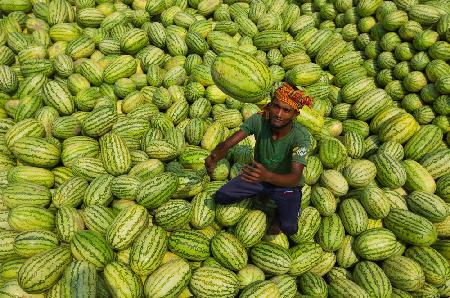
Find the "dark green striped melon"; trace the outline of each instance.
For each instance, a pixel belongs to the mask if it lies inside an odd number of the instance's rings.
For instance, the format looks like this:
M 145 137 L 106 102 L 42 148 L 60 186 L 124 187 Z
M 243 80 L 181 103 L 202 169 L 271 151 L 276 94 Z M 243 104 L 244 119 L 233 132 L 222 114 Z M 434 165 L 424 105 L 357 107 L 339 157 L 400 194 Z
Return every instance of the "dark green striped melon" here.
M 416 262 L 422 267 L 425 277 L 426 282 L 433 285 L 442 285 L 448 278 L 450 271 L 450 266 L 444 257 L 437 251 L 431 247 L 411 246 L 405 252 L 405 256 L 412 259 Z
M 204 260 L 210 256 L 210 242 L 208 238 L 200 232 L 195 230 L 178 230 L 172 232 L 168 240 L 168 246 L 169 250 L 179 256 L 188 260 L 196 261 L 200 261 Z
M 319 228 L 316 234 L 315 239 L 320 246 L 321 246 L 324 251 L 328 251 L 330 252 L 339 249 L 342 243 L 345 234 L 345 230 L 341 220 L 337 213 L 333 213 L 331 216 L 323 217 L 320 224 Z
M 200 298 L 230 298 L 235 297 L 239 290 L 239 282 L 236 274 L 229 270 L 224 268 L 214 267 L 206 266 L 208 267 L 201 267 L 195 270 L 189 283 L 189 288 L 194 295 Z
M 108 228 L 106 234 L 106 239 L 110 245 L 114 248 L 119 249 L 124 249 L 130 247 L 132 243 L 144 229 L 148 223 L 148 212 L 143 206 L 137 205 L 132 205 L 120 211 L 111 224 Z
M 20 286 L 29 293 L 41 293 L 48 290 L 57 282 L 72 259 L 70 251 L 67 247 L 61 246 L 33 256 L 28 259 L 21 268 L 18 273 L 18 281 Z
M 188 285 L 192 275 L 192 270 L 186 260 L 181 259 L 177 259 L 165 263 L 152 273 L 146 280 L 144 286 L 144 293 L 146 297 L 176 297 L 182 293 L 184 288 Z
M 406 198 L 407 203 L 410 211 L 422 216 L 430 221 L 434 223 L 441 222 L 446 218 L 448 213 L 447 204 L 438 196 L 427 192 L 421 191 L 414 191 L 409 194 Z
M 118 261 L 113 261 L 107 265 L 104 269 L 103 274 L 109 291 L 113 297 L 143 297 L 143 285 L 138 275 L 134 273 L 128 265 L 122 262 Z
M 218 262 L 223 266 L 231 270 L 240 270 L 247 264 L 248 260 L 248 255 L 242 243 L 233 234 L 226 232 L 220 232 L 213 237 L 211 241 L 211 253 Z
M 192 207 L 189 201 L 178 199 L 172 199 L 163 204 L 157 209 L 155 210 L 154 217 L 155 223 L 161 227 L 167 230 L 176 230 L 181 228 L 190 221 L 190 219 L 192 212 Z
M 250 253 L 252 262 L 261 269 L 265 272 L 269 274 L 279 275 L 284 274 L 288 272 L 291 265 L 291 257 L 286 249 L 276 244 L 272 243 L 261 242 L 252 247 Z
M 354 282 L 348 279 L 344 278 L 337 278 L 331 282 L 328 286 L 328 292 L 330 297 L 343 298 L 345 297 L 350 298 L 367 298 L 371 296 L 367 293 L 364 289 Z
M 14 250 L 14 243 L 15 239 L 18 235 L 18 233 L 13 231 L 7 230 L 0 230 L 0 242 L 1 246 L 0 253 L 0 260 L 6 260 L 12 257 L 16 256 L 16 254 Z
M 298 220 L 298 228 L 297 232 L 290 237 L 294 242 L 299 243 L 303 241 L 309 240 L 313 239 L 313 238 L 320 226 L 321 218 L 319 211 L 315 207 L 309 206 L 303 209 Z
M 133 243 L 131 247 L 129 258 L 130 267 L 138 274 L 143 275 L 147 275 L 151 273 L 160 266 L 163 260 L 163 256 L 167 249 L 167 237 L 165 231 L 161 228 L 157 226 L 152 226 L 143 230 Z
M 62 242 L 69 243 L 73 237 L 76 232 L 85 229 L 84 224 L 80 214 L 74 207 L 64 206 L 57 210 L 55 218 L 55 225 L 56 231 L 58 235 Z
M 301 275 L 311 269 L 320 262 L 323 254 L 323 251 L 320 245 L 316 243 L 311 241 L 302 242 L 293 247 L 288 250 L 292 260 L 292 264 L 289 270 L 289 274 L 296 276 Z
M 51 200 L 51 194 L 49 190 L 44 186 L 32 183 L 26 182 L 19 183 L 11 183 L 6 186 L 3 190 L 2 195 L 2 200 L 5 206 L 9 208 L 13 208 L 19 206 L 27 206 L 48 207 Z
M 24 163 L 29 165 L 38 167 L 49 168 L 53 167 L 57 165 L 59 161 L 61 153 L 59 148 L 48 140 L 43 138 L 33 137 L 24 137 L 13 143 L 11 150 L 18 160 Z M 30 154 L 31 151 L 34 154 Z
M 328 168 L 333 168 L 337 166 L 341 162 L 346 158 L 347 152 L 345 147 L 338 139 L 332 138 L 326 138 L 320 142 L 319 147 L 319 157 L 324 166 Z
M 97 280 L 98 276 L 94 265 L 90 263 L 85 261 L 73 260 L 67 267 L 63 275 L 62 280 L 62 284 L 63 292 L 66 297 L 92 297 L 96 296 L 97 292 Z
M 328 297 L 328 285 L 322 277 L 315 273 L 310 271 L 298 277 L 298 287 L 300 291 L 306 295 L 317 297 Z
M 138 188 L 136 198 L 137 202 L 147 208 L 157 208 L 169 200 L 170 198 L 176 190 L 178 185 L 178 178 L 176 174 L 168 172 L 162 173 L 153 178 L 147 180 L 141 183 Z
M 270 281 L 256 281 L 244 288 L 241 293 L 239 297 L 245 298 L 256 297 L 280 297 L 280 292 L 276 284 Z
M 39 207 L 31 206 L 19 206 L 14 208 L 10 209 L 8 216 L 8 223 L 10 227 L 17 231 L 22 231 L 45 230 L 52 231 L 55 227 L 55 216 L 53 212 L 47 209 Z
M 215 84 L 225 93 L 240 101 L 254 103 L 259 101 L 268 94 L 272 82 L 270 71 L 266 66 L 251 56 L 239 52 L 229 51 L 218 55 L 211 67 L 211 74 Z
M 424 191 L 434 193 L 436 189 L 436 182 L 428 171 L 422 165 L 417 162 L 413 160 L 403 160 L 402 164 L 406 172 L 406 179 L 405 186 L 407 190 L 412 191 Z
M 102 161 L 104 167 L 110 175 L 118 176 L 122 174 L 126 174 L 130 170 L 131 166 L 131 157 L 128 149 L 125 144 L 123 140 L 119 135 L 112 133 L 107 133 L 101 137 L 99 141 L 100 147 L 100 157 Z
M 236 236 L 247 249 L 259 242 L 264 235 L 266 228 L 266 215 L 264 212 L 257 210 L 253 210 L 243 216 L 238 223 L 234 232 Z
M 384 261 L 382 264 L 382 268 L 385 273 L 388 277 L 393 287 L 406 291 L 413 291 L 418 289 L 422 287 L 425 283 L 425 276 L 421 267 L 418 263 L 411 259 L 404 256 L 392 256 Z
M 390 281 L 388 277 L 385 273 L 376 263 L 369 261 L 361 261 L 354 266 L 353 273 L 353 281 L 357 284 L 367 292 L 372 297 L 390 297 L 392 292 L 392 286 Z
M 434 149 L 442 138 L 442 132 L 437 126 L 433 125 L 426 125 L 421 127 L 419 131 L 406 143 L 404 150 L 406 159 L 418 160 L 420 159 L 429 152 Z
M 57 235 L 53 232 L 42 230 L 38 230 L 34 231 L 29 231 L 20 233 L 14 240 L 14 250 L 17 255 L 27 258 L 51 249 L 59 245 L 60 242 Z
M 79 231 L 74 235 L 70 244 L 71 251 L 74 258 L 81 261 L 86 261 L 94 265 L 97 270 L 103 269 L 106 265 L 114 259 L 115 255 L 111 246 L 107 242 L 105 238 L 99 233 L 88 230 L 84 231 Z
M 383 224 L 397 236 L 401 240 L 408 243 L 416 245 L 430 245 L 436 241 L 437 237 L 436 229 L 429 220 L 408 210 L 393 208 L 383 221 Z
M 357 236 L 358 235 L 367 229 L 368 217 L 366 212 L 362 204 L 358 200 L 353 198 L 349 198 L 341 202 L 339 209 L 339 215 L 341 219 L 343 225 L 347 233 L 353 236 Z
M 360 256 L 368 260 L 376 261 L 385 259 L 389 257 L 394 253 L 396 246 L 396 238 L 394 234 L 389 230 L 385 228 L 373 228 L 367 230 L 363 232 L 355 239 L 354 246 L 356 253 Z
M 100 205 L 93 205 L 85 208 L 82 213 L 83 220 L 87 228 L 92 231 L 104 235 L 115 217 L 113 210 L 104 206 Z
M 340 248 L 336 253 L 336 263 L 342 268 L 349 268 L 351 267 L 358 262 L 359 262 L 359 258 L 354 249 L 354 237 L 347 235 L 344 239 Z
M 396 159 L 390 155 L 385 153 L 381 153 L 376 155 L 371 158 L 377 169 L 377 180 L 384 186 L 392 188 L 396 188 L 400 187 L 404 185 L 406 181 L 406 172 L 401 163 Z

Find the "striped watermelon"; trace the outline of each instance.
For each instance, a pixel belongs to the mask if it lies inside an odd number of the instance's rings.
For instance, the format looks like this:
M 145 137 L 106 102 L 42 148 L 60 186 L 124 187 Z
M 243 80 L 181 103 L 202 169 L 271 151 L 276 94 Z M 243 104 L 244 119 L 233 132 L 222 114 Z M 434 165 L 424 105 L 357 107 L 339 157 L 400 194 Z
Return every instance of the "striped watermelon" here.
M 437 237 L 436 229 L 430 221 L 425 218 L 410 211 L 401 209 L 393 208 L 388 215 L 383 221 L 384 225 L 396 235 L 400 239 L 408 243 L 416 245 L 430 245 L 436 241 Z
M 236 226 L 235 232 L 234 232 L 236 236 L 246 248 L 252 247 L 254 245 L 259 242 L 264 235 L 266 228 L 266 216 L 264 212 L 258 210 L 254 210 L 244 215 L 240 220 Z
M 18 235 L 18 233 L 13 231 L 5 230 L 1 230 L 0 233 L 0 245 L 1 243 L 0 258 L 2 260 L 6 260 L 12 257 L 16 256 L 14 249 L 14 243 L 15 239 Z
M 192 213 L 192 207 L 190 203 L 184 200 L 180 199 L 173 199 L 163 204 L 157 209 L 155 211 L 154 215 L 155 223 L 163 228 L 167 230 L 176 230 L 181 228 L 190 221 Z
M 340 218 L 335 212 L 330 216 L 322 218 L 320 225 L 315 237 L 316 242 L 321 246 L 324 251 L 330 252 L 339 249 L 341 245 L 344 238 L 345 232 L 344 227 Z
M 62 242 L 66 242 L 69 243 L 74 236 L 76 232 L 85 229 L 84 224 L 80 214 L 75 208 L 67 206 L 61 208 L 56 212 L 55 219 L 55 223 L 56 231 L 58 235 Z
M 178 230 L 172 232 L 168 240 L 168 246 L 169 250 L 181 257 L 187 259 L 187 260 L 200 261 L 204 260 L 210 256 L 210 242 L 208 238 L 200 232 L 195 230 Z
M 298 287 L 301 292 L 307 295 L 318 297 L 328 297 L 328 285 L 322 277 L 315 273 L 309 271 L 302 275 L 298 277 Z
M 422 216 L 430 221 L 435 223 L 443 221 L 447 216 L 448 212 L 447 207 L 447 203 L 438 196 L 427 192 L 421 191 L 413 191 L 407 196 L 406 201 L 410 210 L 418 215 Z
M 13 208 L 19 206 L 29 206 L 44 207 L 48 207 L 51 201 L 52 196 L 49 190 L 44 186 L 32 183 L 25 182 L 17 183 L 11 183 L 7 185 L 4 189 L 2 193 L 2 200 L 5 206 L 9 208 Z
M 114 220 L 115 216 L 114 212 L 110 209 L 104 206 L 100 205 L 93 205 L 85 208 L 82 213 L 82 217 L 86 227 L 90 230 L 98 233 L 104 235 L 112 222 Z
M 413 260 L 419 264 L 422 268 L 424 273 L 426 282 L 435 285 L 442 285 L 448 279 L 448 275 L 450 271 L 450 267 L 448 263 L 444 257 L 438 252 L 434 249 L 430 247 L 410 246 L 405 252 L 405 256 Z
M 148 224 L 148 214 L 147 210 L 143 207 L 139 205 L 133 205 L 126 208 L 121 211 L 113 221 L 108 228 L 106 235 L 106 239 L 110 245 L 114 248 L 119 249 L 124 249 L 130 247 L 132 243 L 136 238 Z
M 359 261 L 359 258 L 354 249 L 354 237 L 347 235 L 344 239 L 342 243 L 341 247 L 336 253 L 336 261 L 339 266 L 340 267 L 345 268 L 349 268 L 351 267 Z
M 99 141 L 100 147 L 100 157 L 105 168 L 111 175 L 118 176 L 126 173 L 130 170 L 131 166 L 131 157 L 128 149 L 125 144 L 123 140 L 120 136 L 113 133 L 107 133 L 101 137 Z
M 246 298 L 253 297 L 261 297 L 261 298 L 265 297 L 269 298 L 270 297 L 281 297 L 280 292 L 276 284 L 270 281 L 256 281 L 249 285 L 243 289 L 240 295 L 240 297 Z
M 77 296 L 86 297 L 95 296 L 97 293 L 97 274 L 95 266 L 89 262 L 83 261 L 73 260 L 67 267 L 64 272 L 62 279 L 63 280 L 62 285 L 64 295 L 68 297 L 72 297 Z
M 383 297 L 390 297 L 392 292 L 392 286 L 390 281 L 385 273 L 376 263 L 369 261 L 361 261 L 355 265 L 353 272 L 353 281 L 357 284 L 367 292 L 370 296 Z
M 64 272 L 64 271 L 71 261 L 71 255 L 70 250 L 66 247 L 60 246 L 62 247 L 56 247 L 52 249 L 33 256 L 27 260 L 18 272 L 18 283 L 23 289 L 29 293 L 42 293 L 48 290 L 57 282 Z
M 14 240 L 14 250 L 17 255 L 27 258 L 51 249 L 59 245 L 60 241 L 55 233 L 49 231 L 39 230 L 34 231 L 29 231 L 20 233 Z
M 163 259 L 163 255 L 167 248 L 167 237 L 163 229 L 156 226 L 145 228 L 143 231 L 136 239 L 134 243 L 132 244 L 130 254 L 130 266 L 136 274 L 147 275 L 153 272 L 161 263 Z
M 105 239 L 101 234 L 92 231 L 86 230 L 88 231 L 79 231 L 74 235 L 70 244 L 71 251 L 74 258 L 80 261 L 86 261 L 94 265 L 97 270 L 103 269 L 109 262 L 113 261 L 115 255 L 112 249 Z
M 220 232 L 213 237 L 211 241 L 211 253 L 218 262 L 223 266 L 231 270 L 235 270 L 236 271 L 241 269 L 247 264 L 248 260 L 248 255 L 243 244 L 233 235 L 229 233 L 225 232 Z
M 188 285 L 192 275 L 192 271 L 188 262 L 182 259 L 170 261 L 161 266 L 146 279 L 144 286 L 144 293 L 146 297 L 175 297 L 180 294 L 187 285 Z
M 239 290 L 239 282 L 237 276 L 230 270 L 223 268 L 206 266 L 208 267 L 201 267 L 194 271 L 189 283 L 189 288 L 196 297 L 203 298 L 230 298 L 235 297 Z
M 8 222 L 9 226 L 15 230 L 20 231 L 46 230 L 51 231 L 55 228 L 55 217 L 54 213 L 49 210 L 40 207 L 28 206 L 18 206 L 10 210 L 8 216 Z
M 255 265 L 251 264 L 247 264 L 245 267 L 237 272 L 237 276 L 239 281 L 239 288 L 241 289 L 256 281 L 260 280 L 261 281 L 265 279 L 265 277 L 264 273 L 260 268 Z M 217 263 L 217 266 L 221 266 L 221 265 Z M 206 266 L 205 262 L 203 264 Z
M 354 245 L 356 253 L 360 256 L 368 260 L 376 261 L 385 259 L 391 256 L 394 252 L 396 245 L 396 238 L 394 234 L 390 230 L 383 228 L 372 228 L 374 229 L 369 229 L 361 233 L 355 240 Z
M 303 242 L 289 249 L 289 253 L 291 257 L 292 261 L 292 265 L 289 269 L 289 274 L 296 276 L 298 276 L 308 271 L 320 262 L 322 257 L 323 251 L 320 245 L 314 242 Z
M 328 285 L 328 292 L 330 297 L 355 297 L 363 298 L 370 297 L 369 295 L 364 289 L 354 282 L 348 279 L 344 278 L 338 278 L 334 280 Z
M 343 225 L 347 233 L 353 236 L 357 236 L 358 235 L 366 230 L 368 221 L 368 217 L 366 212 L 362 204 L 357 200 L 352 198 L 348 198 L 341 202 L 339 209 L 339 215 Z
M 382 268 L 385 273 L 388 277 L 392 285 L 393 286 L 401 290 L 408 291 L 413 291 L 421 288 L 425 283 L 425 276 L 421 267 L 418 263 L 411 259 L 404 256 L 392 256 L 384 261 L 382 264 Z
M 259 101 L 268 93 L 271 82 L 271 75 L 268 68 L 254 58 L 248 55 L 233 51 L 227 51 L 218 55 L 211 67 L 211 74 L 215 84 L 225 93 L 236 99 L 246 102 L 254 103 Z M 254 77 L 255 78 L 249 80 L 250 76 L 247 74 L 250 70 Z
M 261 242 L 252 247 L 250 253 L 252 262 L 261 269 L 268 274 L 281 275 L 288 272 L 291 266 L 291 257 L 286 249 L 276 244 Z
M 140 279 L 131 269 L 128 265 L 118 261 L 111 262 L 105 267 L 103 272 L 109 291 L 114 298 L 123 297 L 143 297 L 143 285 Z

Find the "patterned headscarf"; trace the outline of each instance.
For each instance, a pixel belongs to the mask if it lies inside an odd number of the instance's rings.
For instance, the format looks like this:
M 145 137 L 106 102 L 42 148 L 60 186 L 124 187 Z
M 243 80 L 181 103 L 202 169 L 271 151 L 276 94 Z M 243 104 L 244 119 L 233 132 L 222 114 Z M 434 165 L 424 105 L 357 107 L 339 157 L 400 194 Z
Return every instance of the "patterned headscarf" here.
M 278 100 L 291 106 L 295 111 L 299 112 L 302 107 L 306 105 L 306 106 L 311 107 L 312 105 L 312 98 L 305 95 L 303 91 L 296 89 L 289 84 L 285 82 L 274 92 L 273 98 Z M 270 106 L 270 103 L 264 106 L 261 113 L 268 119 L 268 114 Z

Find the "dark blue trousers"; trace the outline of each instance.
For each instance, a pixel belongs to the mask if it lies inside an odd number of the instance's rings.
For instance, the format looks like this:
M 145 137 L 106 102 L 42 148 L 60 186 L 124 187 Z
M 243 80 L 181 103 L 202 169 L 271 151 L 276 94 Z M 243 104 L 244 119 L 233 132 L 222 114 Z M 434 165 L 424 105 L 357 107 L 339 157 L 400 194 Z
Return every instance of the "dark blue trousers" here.
M 288 236 L 296 233 L 298 226 L 298 219 L 301 209 L 301 198 L 302 194 L 299 187 L 292 188 L 275 186 L 271 184 L 263 182 L 259 183 L 254 183 L 248 182 L 242 179 L 241 176 L 237 176 L 219 189 L 215 195 L 215 201 L 220 204 L 229 204 L 238 202 L 244 199 L 264 194 L 270 197 L 275 203 L 277 207 L 277 213 L 280 224 L 280 229 Z

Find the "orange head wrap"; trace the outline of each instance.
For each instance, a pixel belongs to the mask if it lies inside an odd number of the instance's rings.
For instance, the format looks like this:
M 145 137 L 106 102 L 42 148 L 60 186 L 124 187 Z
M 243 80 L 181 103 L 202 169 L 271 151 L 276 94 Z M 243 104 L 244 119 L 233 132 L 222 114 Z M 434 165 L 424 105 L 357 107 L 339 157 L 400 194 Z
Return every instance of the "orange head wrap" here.
M 312 103 L 312 99 L 305 95 L 303 91 L 296 89 L 289 84 L 285 82 L 276 90 L 274 94 L 274 98 L 280 101 L 288 104 L 298 112 L 304 105 L 311 107 Z
M 306 105 L 306 106 L 311 107 L 312 105 L 312 98 L 305 95 L 303 91 L 296 89 L 289 84 L 285 82 L 274 92 L 273 98 L 289 105 L 296 111 L 300 111 L 301 108 Z M 268 112 L 270 104 L 266 104 L 263 108 L 262 114 L 268 116 Z

